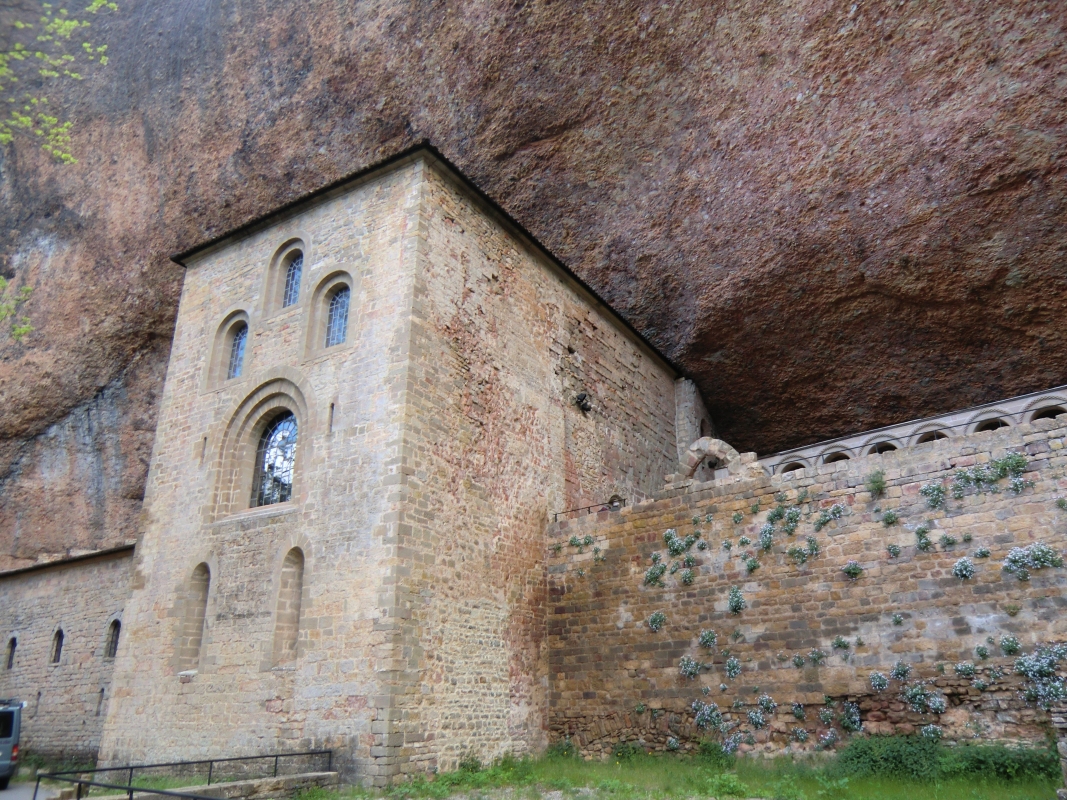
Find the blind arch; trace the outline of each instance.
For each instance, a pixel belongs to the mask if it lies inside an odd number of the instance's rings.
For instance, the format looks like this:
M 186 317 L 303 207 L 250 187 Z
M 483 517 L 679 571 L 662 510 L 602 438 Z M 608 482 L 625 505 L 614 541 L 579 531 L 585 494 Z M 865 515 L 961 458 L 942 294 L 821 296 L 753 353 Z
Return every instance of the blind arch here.
M 276 607 L 273 649 L 273 664 L 278 665 L 291 663 L 297 659 L 305 561 L 303 551 L 297 546 L 288 551 L 282 563 Z
M 210 569 L 206 563 L 200 563 L 194 568 L 188 585 L 185 610 L 179 647 L 179 671 L 189 671 L 197 668 L 199 664 L 205 626 L 207 605 L 210 587 Z

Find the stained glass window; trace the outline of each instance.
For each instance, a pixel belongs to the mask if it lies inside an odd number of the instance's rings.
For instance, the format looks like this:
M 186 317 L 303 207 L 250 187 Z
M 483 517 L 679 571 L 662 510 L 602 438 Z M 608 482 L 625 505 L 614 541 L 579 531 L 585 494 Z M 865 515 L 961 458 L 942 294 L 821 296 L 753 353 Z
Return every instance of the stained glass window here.
M 242 323 L 235 328 L 231 344 L 231 349 L 227 373 L 227 379 L 235 378 L 240 376 L 243 368 L 243 361 L 248 330 L 247 325 Z
M 350 289 L 346 286 L 334 292 L 330 299 L 326 334 L 325 347 L 329 347 L 344 342 L 346 337 L 350 294 Z
M 252 506 L 263 506 L 287 501 L 291 499 L 295 454 L 297 439 L 297 421 L 292 413 L 285 413 L 274 420 L 263 434 L 258 445 L 252 499 Z
M 289 264 L 287 270 L 283 301 L 283 308 L 296 304 L 299 298 L 303 261 L 303 253 L 298 253 Z

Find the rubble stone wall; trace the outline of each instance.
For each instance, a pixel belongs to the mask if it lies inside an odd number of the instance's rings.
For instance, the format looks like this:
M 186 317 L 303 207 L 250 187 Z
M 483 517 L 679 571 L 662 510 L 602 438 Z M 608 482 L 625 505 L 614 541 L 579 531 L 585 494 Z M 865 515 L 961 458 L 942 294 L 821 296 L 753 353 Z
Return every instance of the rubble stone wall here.
M 106 655 L 111 622 L 122 618 L 130 587 L 132 547 L 117 552 L 71 562 L 45 565 L 0 575 L 0 696 L 26 702 L 22 718 L 21 747 L 27 752 L 55 758 L 88 759 L 95 757 L 111 692 L 114 659 Z M 63 631 L 63 645 L 58 663 L 51 663 L 56 630 Z M 15 654 L 8 669 L 11 640 L 16 641 Z
M 573 736 L 586 753 L 605 754 L 621 740 L 640 740 L 650 747 L 692 747 L 705 732 L 694 726 L 692 701 L 715 702 L 728 718 L 754 734 L 756 750 L 809 749 L 832 727 L 840 734 L 841 701 L 858 703 L 866 731 L 909 733 L 926 724 L 940 724 L 947 738 L 1041 739 L 1049 729 L 1048 717 L 1020 700 L 1020 678 L 998 646 L 1005 634 L 1017 637 L 1025 653 L 1037 642 L 1067 640 L 1067 569 L 1049 567 L 1022 581 L 1001 568 L 1009 549 L 1044 541 L 1062 555 L 1067 546 L 1067 514 L 1055 501 L 1067 492 L 1067 415 L 782 475 L 673 485 L 646 504 L 549 526 L 547 540 L 551 738 Z M 899 660 L 911 666 L 913 679 L 925 679 L 949 701 L 945 714 L 915 713 L 901 700 L 899 681 L 877 694 L 868 682 L 871 671 L 889 672 Z M 960 500 L 952 496 L 955 471 L 985 465 L 1013 450 L 1027 457 L 1022 492 L 1014 494 L 1005 478 L 983 494 L 968 486 Z M 683 568 L 663 574 L 663 587 L 642 583 L 656 552 L 667 566 L 683 558 L 668 556 L 663 533 L 673 527 L 682 537 L 698 529 L 708 549 L 689 549 L 696 562 L 692 585 L 682 583 Z M 759 550 L 759 532 L 777 505 L 801 509 L 799 525 L 791 537 L 777 523 L 769 553 Z M 766 729 L 753 730 L 746 717 L 764 692 L 779 704 Z M 814 536 L 820 554 L 798 566 L 787 552 Z M 945 509 L 933 509 L 920 489 L 930 483 L 946 488 Z M 888 485 L 884 497 L 874 498 L 864 482 L 879 469 Z M 977 573 L 966 581 L 952 575 L 955 562 L 969 556 Z M 738 587 L 748 607 L 736 615 L 727 608 L 730 587 Z M 685 655 L 704 665 L 695 679 L 681 676 L 679 665 Z M 818 720 L 825 696 L 837 701 L 833 726 Z M 719 646 L 708 651 L 697 644 L 702 629 L 715 630 Z M 926 522 L 933 549 L 920 551 L 915 528 Z M 842 515 L 815 531 L 815 520 L 836 504 Z M 977 666 L 975 678 L 957 677 L 953 665 L 966 661 Z M 661 630 L 653 633 L 646 621 L 657 610 L 667 615 Z M 864 569 L 854 581 L 841 570 L 852 559 Z M 737 658 L 741 673 L 735 680 L 726 675 L 727 658 Z M 797 720 L 790 711 L 794 701 L 806 706 L 806 720 Z M 806 744 L 790 740 L 796 726 L 808 730 Z M 604 561 L 589 547 L 575 545 L 591 536 Z M 757 570 L 747 573 L 745 553 L 759 561 Z M 826 654 L 819 666 L 808 656 L 814 648 Z M 896 524 L 884 524 L 887 510 L 900 516 Z M 976 656 L 978 646 L 989 648 L 987 661 Z M 955 538 L 957 544 L 940 544 L 942 534 Z M 901 554 L 891 558 L 887 546 L 898 545 Z M 1006 674 L 997 681 L 989 674 L 997 667 Z M 974 556 L 981 547 L 990 550 L 987 559 Z M 992 683 L 983 692 L 974 681 Z

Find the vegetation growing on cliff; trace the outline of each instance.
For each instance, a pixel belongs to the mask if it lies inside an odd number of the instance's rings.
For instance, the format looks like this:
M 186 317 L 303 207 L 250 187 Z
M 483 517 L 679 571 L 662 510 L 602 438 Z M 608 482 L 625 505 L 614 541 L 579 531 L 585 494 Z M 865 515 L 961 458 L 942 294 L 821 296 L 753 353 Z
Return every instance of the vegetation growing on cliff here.
M 108 46 L 93 40 L 89 30 L 91 16 L 117 10 L 117 4 L 106 0 L 92 0 L 85 8 L 72 10 L 49 3 L 28 4 L 7 23 L 3 38 L 5 44 L 0 51 L 0 97 L 8 109 L 8 113 L 0 116 L 0 144 L 8 145 L 21 135 L 34 139 L 43 150 L 61 163 L 77 163 L 71 151 L 71 134 L 72 122 L 49 96 L 60 89 L 61 82 L 83 80 L 87 69 L 106 66 Z

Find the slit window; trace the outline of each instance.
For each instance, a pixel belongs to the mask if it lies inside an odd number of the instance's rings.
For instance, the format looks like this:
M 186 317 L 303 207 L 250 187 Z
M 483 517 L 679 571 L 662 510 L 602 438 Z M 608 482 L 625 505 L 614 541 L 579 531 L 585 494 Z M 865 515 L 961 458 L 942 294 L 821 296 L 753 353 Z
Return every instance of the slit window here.
M 65 636 L 63 630 L 59 629 L 54 634 L 50 659 L 50 663 L 55 664 L 60 663 L 61 659 Z
M 232 338 L 227 373 L 227 379 L 232 379 L 240 376 L 242 372 L 248 331 L 248 325 L 241 323 L 235 327 Z
M 6 669 L 9 670 L 13 669 L 17 645 L 17 641 L 16 637 L 11 637 L 8 644 L 6 656 Z
M 329 302 L 325 347 L 330 347 L 344 342 L 346 338 L 350 296 L 350 289 L 346 286 L 337 289 L 331 296 Z
M 121 629 L 121 623 L 117 620 L 113 620 L 109 626 L 107 640 L 105 650 L 105 657 L 111 659 L 116 657 Z
M 278 417 L 268 425 L 260 439 L 257 450 L 252 501 L 252 506 L 263 506 L 285 502 L 291 499 L 296 445 L 298 432 L 296 418 L 290 411 Z
M 295 257 L 291 260 L 287 268 L 286 275 L 282 307 L 288 307 L 294 305 L 298 302 L 299 298 L 303 263 L 303 254 L 298 252 Z

